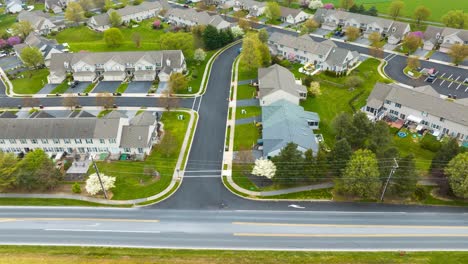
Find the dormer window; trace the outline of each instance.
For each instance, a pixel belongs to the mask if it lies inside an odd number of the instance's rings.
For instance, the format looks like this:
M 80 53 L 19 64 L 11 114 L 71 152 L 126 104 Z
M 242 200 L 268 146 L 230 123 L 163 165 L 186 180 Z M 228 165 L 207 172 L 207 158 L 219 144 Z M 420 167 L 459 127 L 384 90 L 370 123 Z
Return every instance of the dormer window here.
M 396 30 L 396 28 L 394 26 L 392 29 L 392 32 L 395 32 Z

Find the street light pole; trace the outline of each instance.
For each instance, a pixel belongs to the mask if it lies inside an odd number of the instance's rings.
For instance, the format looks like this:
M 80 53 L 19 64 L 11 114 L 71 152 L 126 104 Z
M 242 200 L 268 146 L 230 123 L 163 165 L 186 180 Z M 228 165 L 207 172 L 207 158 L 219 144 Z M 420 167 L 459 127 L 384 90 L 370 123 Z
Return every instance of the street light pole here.
M 394 157 L 394 161 L 395 163 L 392 168 L 390 172 L 386 182 L 383 190 L 381 196 L 380 200 L 383 201 L 386 190 L 388 186 L 390 180 L 392 176 L 395 172 L 396 170 L 399 166 L 396 159 Z
M 107 193 L 105 189 L 101 178 L 99 172 L 99 170 L 91 154 L 91 159 L 93 163 L 93 165 L 95 169 L 96 173 L 100 183 L 102 190 L 104 194 L 105 199 L 108 199 Z

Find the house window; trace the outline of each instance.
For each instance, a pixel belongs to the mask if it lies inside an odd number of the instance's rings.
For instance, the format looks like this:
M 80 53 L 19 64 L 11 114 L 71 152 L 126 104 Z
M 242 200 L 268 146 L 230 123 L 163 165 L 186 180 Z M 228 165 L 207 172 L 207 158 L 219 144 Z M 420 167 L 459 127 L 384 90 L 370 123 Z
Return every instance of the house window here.
M 75 143 L 77 144 L 81 144 L 82 143 L 81 139 L 75 139 Z
M 429 122 L 424 120 L 423 121 L 422 119 L 421 124 L 428 126 L 429 124 Z
M 390 110 L 390 112 L 389 110 L 390 114 L 397 116 L 399 115 L 399 112 L 394 110 Z
M 16 140 L 15 139 L 11 139 L 8 141 L 12 144 L 16 144 Z
M 24 139 L 20 139 L 20 143 L 23 144 L 27 144 L 27 141 Z
M 2 139 L 0 139 L 0 144 L 5 144 L 5 141 Z
M 53 139 L 53 143 L 55 144 L 59 144 L 60 142 L 60 140 L 58 139 Z
M 116 143 L 116 139 L 112 138 L 113 139 L 109 139 L 109 143 Z
M 86 141 L 85 139 L 86 143 L 91 144 L 93 143 L 93 140 L 91 139 L 86 139 Z
M 124 152 L 130 153 L 131 152 L 130 148 L 124 148 Z
M 31 139 L 31 143 L 33 144 L 37 144 L 38 143 L 37 139 Z
M 400 114 L 400 119 L 405 119 L 406 115 L 404 114 Z
M 46 139 L 41 139 L 41 142 L 44 144 L 48 144 L 48 140 Z
M 445 120 L 445 118 L 441 117 L 440 120 L 440 122 L 444 122 Z
M 138 153 L 142 154 L 143 152 L 143 148 L 138 148 Z
M 69 139 L 64 139 L 64 143 L 66 144 L 70 144 L 71 142 L 71 140 Z
M 385 104 L 391 105 L 389 104 L 391 104 L 391 101 L 389 100 L 385 100 Z
M 308 125 L 311 126 L 318 126 L 318 122 L 316 121 L 308 121 Z
M 101 144 L 105 144 L 105 140 L 103 139 L 99 139 L 99 140 Z
M 397 103 L 395 103 L 395 107 L 400 108 L 401 108 L 401 104 Z
M 422 116 L 427 117 L 428 115 L 428 113 L 424 111 L 421 113 Z
M 153 67 L 151 66 L 146 66 L 146 68 L 145 66 L 146 70 L 153 70 Z

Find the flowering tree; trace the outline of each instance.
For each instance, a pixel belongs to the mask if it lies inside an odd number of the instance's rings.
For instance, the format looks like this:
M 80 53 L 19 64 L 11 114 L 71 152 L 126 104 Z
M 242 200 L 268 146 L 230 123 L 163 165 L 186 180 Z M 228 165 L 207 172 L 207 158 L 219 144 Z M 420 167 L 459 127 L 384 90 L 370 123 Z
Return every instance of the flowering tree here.
M 252 174 L 258 176 L 267 177 L 265 178 L 271 179 L 275 176 L 276 172 L 276 167 L 274 163 L 270 160 L 262 158 L 255 160 L 255 165 L 252 171 Z
M 317 9 L 323 7 L 324 5 L 321 0 L 311 0 L 309 3 L 308 8 L 311 9 Z
M 4 48 L 4 47 L 8 45 L 6 44 L 8 44 L 6 40 L 2 39 L 0 39 L 0 48 Z
M 244 30 L 240 27 L 239 26 L 235 26 L 231 28 L 231 31 L 234 37 L 235 38 L 236 38 L 240 37 L 244 35 Z
M 8 45 L 13 46 L 17 44 L 20 44 L 21 42 L 21 41 L 20 37 L 16 36 L 11 36 L 13 37 L 9 37 L 7 40 Z
M 195 50 L 194 55 L 194 60 L 195 60 L 199 63 L 205 60 L 206 56 L 206 53 L 202 50 L 204 49 L 199 48 Z
M 96 195 L 98 193 L 102 190 L 100 182 L 98 177 L 97 174 L 93 174 L 89 176 L 90 177 L 86 180 L 86 184 L 85 188 L 88 193 L 92 195 Z M 100 175 L 102 182 L 103 186 L 106 191 L 114 187 L 115 187 L 115 182 L 116 178 L 108 176 L 102 174 Z
M 292 53 L 289 53 L 288 56 L 288 60 L 291 61 L 295 61 L 296 59 L 296 55 Z
M 161 26 L 161 21 L 159 20 L 155 20 L 153 23 L 153 28 L 155 29 L 159 29 Z
M 412 32 L 409 34 L 417 37 L 421 39 L 425 36 L 424 35 L 422 31 L 414 31 L 416 32 Z
M 328 9 L 334 9 L 334 5 L 331 3 L 326 3 L 328 4 L 324 4 L 323 7 L 323 8 Z

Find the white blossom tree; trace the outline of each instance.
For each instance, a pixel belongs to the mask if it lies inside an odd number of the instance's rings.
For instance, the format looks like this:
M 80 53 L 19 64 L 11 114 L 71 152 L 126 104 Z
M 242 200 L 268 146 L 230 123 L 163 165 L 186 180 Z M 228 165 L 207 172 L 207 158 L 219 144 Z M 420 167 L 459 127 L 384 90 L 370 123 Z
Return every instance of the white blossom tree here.
M 199 63 L 205 60 L 206 56 L 206 52 L 203 49 L 199 48 L 195 50 L 194 55 L 194 60 L 195 60 Z
M 85 188 L 88 193 L 92 195 L 95 195 L 101 191 L 102 191 L 101 185 L 98 178 L 97 174 L 93 173 L 95 174 L 90 175 L 88 179 L 86 180 L 86 184 Z M 107 176 L 102 174 L 100 175 L 104 188 L 106 191 L 114 187 L 115 187 L 115 182 L 116 178 L 115 177 Z
M 252 174 L 258 176 L 267 177 L 265 178 L 272 179 L 275 175 L 276 171 L 276 167 L 274 163 L 270 160 L 262 158 L 255 160 L 255 165 L 252 171 Z
M 321 0 L 311 0 L 309 3 L 308 7 L 310 8 L 308 9 L 317 9 L 323 7 L 323 4 Z
M 240 27 L 239 26 L 235 26 L 231 28 L 231 31 L 234 37 L 235 38 L 236 38 L 240 37 L 244 35 L 244 30 Z

